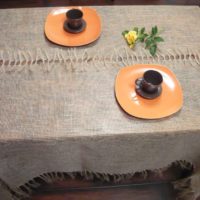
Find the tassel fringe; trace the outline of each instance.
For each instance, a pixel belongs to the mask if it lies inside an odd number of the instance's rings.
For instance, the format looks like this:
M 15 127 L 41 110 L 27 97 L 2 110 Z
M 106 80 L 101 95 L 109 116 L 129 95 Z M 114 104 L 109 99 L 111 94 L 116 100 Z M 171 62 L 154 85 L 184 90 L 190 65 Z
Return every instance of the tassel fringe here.
M 154 63 L 165 64 L 180 62 L 189 62 L 190 66 L 200 65 L 200 49 L 173 49 L 163 50 L 158 51 L 156 56 L 152 57 L 146 50 L 135 51 L 131 50 L 126 47 L 122 46 L 111 50 L 109 49 L 98 49 L 98 55 L 93 52 L 91 52 L 87 49 L 80 51 L 80 49 L 75 49 L 75 48 L 63 50 L 58 48 L 51 50 L 37 49 L 30 52 L 25 50 L 16 52 L 10 49 L 0 51 L 0 73 L 12 73 L 16 72 L 21 73 L 25 71 L 31 72 L 38 71 L 46 72 L 50 72 L 54 70 L 58 70 L 60 67 L 56 66 L 56 69 L 54 64 L 61 64 L 63 69 L 69 72 L 81 72 L 94 70 L 97 71 L 109 68 L 109 69 L 113 66 L 119 66 L 119 67 L 132 65 L 135 63 Z M 105 52 L 109 52 L 108 56 Z
M 96 181 L 100 181 L 106 183 L 119 183 L 123 181 L 127 181 L 133 179 L 136 174 L 141 176 L 144 180 L 147 180 L 148 176 L 153 173 L 158 174 L 162 177 L 163 176 L 162 172 L 172 167 L 177 167 L 179 170 L 187 172 L 186 175 L 189 173 L 192 173 L 193 169 L 193 165 L 191 163 L 184 161 L 177 161 L 164 168 L 153 170 L 147 170 L 140 172 L 131 173 L 123 174 L 114 174 L 102 173 L 86 171 L 76 172 L 53 172 L 45 173 L 39 176 L 34 178 L 26 183 L 20 186 L 19 188 L 13 189 L 6 183 L 2 180 L 0 178 L 0 186 L 11 194 L 13 198 L 13 200 L 29 200 L 34 192 L 35 191 L 40 187 L 47 184 L 53 183 L 59 181 L 63 181 L 71 179 L 83 180 Z M 175 189 L 182 188 L 180 189 L 185 188 L 186 193 L 188 193 L 189 184 L 188 183 L 187 179 L 183 179 L 187 181 L 184 182 L 183 180 L 180 182 L 177 181 L 175 185 Z M 200 177 L 198 181 L 199 185 L 200 183 Z

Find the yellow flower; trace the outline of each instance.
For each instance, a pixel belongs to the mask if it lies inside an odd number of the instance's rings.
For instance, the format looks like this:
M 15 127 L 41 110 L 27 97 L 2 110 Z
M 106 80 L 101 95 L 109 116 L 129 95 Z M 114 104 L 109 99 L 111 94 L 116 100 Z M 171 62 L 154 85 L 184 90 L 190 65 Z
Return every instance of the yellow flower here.
M 130 48 L 134 48 L 133 47 L 137 38 L 137 32 L 135 31 L 130 31 L 126 34 L 124 35 L 126 36 L 124 36 L 126 40 L 130 47 Z

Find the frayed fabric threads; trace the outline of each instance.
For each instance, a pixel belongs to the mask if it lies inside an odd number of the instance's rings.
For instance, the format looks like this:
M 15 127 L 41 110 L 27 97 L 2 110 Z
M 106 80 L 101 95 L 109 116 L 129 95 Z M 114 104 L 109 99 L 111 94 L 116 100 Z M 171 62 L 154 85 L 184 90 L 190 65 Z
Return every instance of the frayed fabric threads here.
M 173 183 L 175 191 L 177 192 L 177 200 L 196 200 L 199 196 L 200 198 L 200 172 L 196 172 L 198 173 L 195 173 L 190 177 L 180 180 L 177 181 Z
M 148 170 L 147 170 L 140 172 L 131 173 L 123 174 L 114 174 L 100 173 L 87 171 L 77 172 L 53 172 L 45 173 L 28 181 L 28 182 L 22 185 L 15 189 L 12 188 L 6 183 L 1 179 L 0 180 L 0 184 L 1 188 L 5 190 L 11 194 L 13 200 L 28 200 L 31 196 L 40 186 L 53 183 L 59 181 L 66 181 L 70 179 L 84 180 L 93 181 L 99 181 L 109 183 L 120 183 L 124 181 L 130 181 L 133 177 L 134 179 L 135 174 L 139 175 L 145 180 L 149 179 L 148 178 L 149 174 L 153 173 L 157 173 L 158 175 L 162 177 L 163 175 L 163 171 L 167 170 L 172 167 L 179 167 L 181 171 L 182 170 L 185 170 L 191 173 L 193 169 L 193 165 L 191 163 L 184 161 L 177 161 L 166 167 L 162 169 Z M 176 189 L 180 188 L 180 184 L 186 189 L 184 195 L 188 192 L 188 188 L 184 187 L 189 185 L 187 184 L 182 181 L 183 182 L 177 182 L 175 186 L 175 190 Z
M 75 72 L 82 72 L 90 70 L 94 70 L 96 71 L 112 67 L 113 66 L 118 65 L 122 67 L 132 65 L 135 63 L 155 63 L 166 64 L 170 65 L 171 62 L 189 62 L 192 66 L 200 63 L 200 50 L 196 49 L 191 50 L 189 49 L 183 50 L 177 49 L 171 50 L 173 49 L 158 51 L 157 55 L 153 57 L 144 50 L 132 51 L 122 46 L 114 48 L 112 51 L 110 49 L 104 48 L 98 50 L 99 54 L 97 55 L 93 53 L 88 50 L 78 50 L 74 48 L 72 49 L 63 50 L 58 48 L 49 51 L 45 49 L 38 49 L 30 51 L 23 50 L 17 52 L 10 49 L 0 51 L 0 73 L 10 73 L 19 72 L 17 73 L 28 71 L 34 72 L 34 70 L 39 70 L 42 72 L 50 72 L 55 69 L 53 65 L 60 64 L 68 71 Z M 108 55 L 104 52 L 112 52 Z M 36 67 L 38 64 L 40 67 Z M 59 68 L 56 67 L 57 71 Z

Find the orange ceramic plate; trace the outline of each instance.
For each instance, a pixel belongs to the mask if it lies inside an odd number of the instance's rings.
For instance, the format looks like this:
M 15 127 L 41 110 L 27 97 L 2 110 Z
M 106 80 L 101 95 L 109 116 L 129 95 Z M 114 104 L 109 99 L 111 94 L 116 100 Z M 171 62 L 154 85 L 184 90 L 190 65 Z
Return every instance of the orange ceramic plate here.
M 120 70 L 116 78 L 115 87 L 115 92 L 117 100 L 122 108 L 129 114 L 136 117 L 140 118 L 149 119 L 156 119 L 165 117 L 175 113 L 181 109 L 183 103 L 183 99 L 182 90 L 180 85 L 174 74 L 167 68 L 163 66 L 157 65 L 141 64 L 137 64 L 137 65 L 125 67 Z M 144 72 L 151 69 L 155 70 L 161 73 L 163 77 L 162 92 L 160 96 L 152 100 L 145 99 L 139 96 L 135 91 L 135 80 L 138 78 L 143 77 Z
M 45 24 L 45 34 L 48 39 L 53 42 L 60 45 L 66 46 L 70 46 L 72 47 L 85 45 L 95 41 L 97 39 L 98 39 L 101 33 L 101 21 L 99 16 L 95 10 L 91 8 L 85 7 L 64 7 L 62 8 L 58 8 L 51 11 L 50 13 L 47 17 Z M 87 23 L 86 28 L 83 32 L 75 34 L 69 33 L 65 31 L 64 32 L 63 25 L 66 19 L 66 13 L 69 9 L 73 9 L 71 8 L 76 8 L 82 10 L 83 14 L 83 18 L 86 22 Z

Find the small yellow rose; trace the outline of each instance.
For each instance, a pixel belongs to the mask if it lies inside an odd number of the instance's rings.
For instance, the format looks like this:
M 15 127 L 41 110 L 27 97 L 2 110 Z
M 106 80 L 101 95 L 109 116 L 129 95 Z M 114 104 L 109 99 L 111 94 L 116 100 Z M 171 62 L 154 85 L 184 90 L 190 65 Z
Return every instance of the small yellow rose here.
M 132 49 L 134 45 L 137 38 L 137 32 L 135 31 L 130 31 L 126 34 L 124 35 L 126 36 L 124 36 L 127 41 L 127 42 Z

